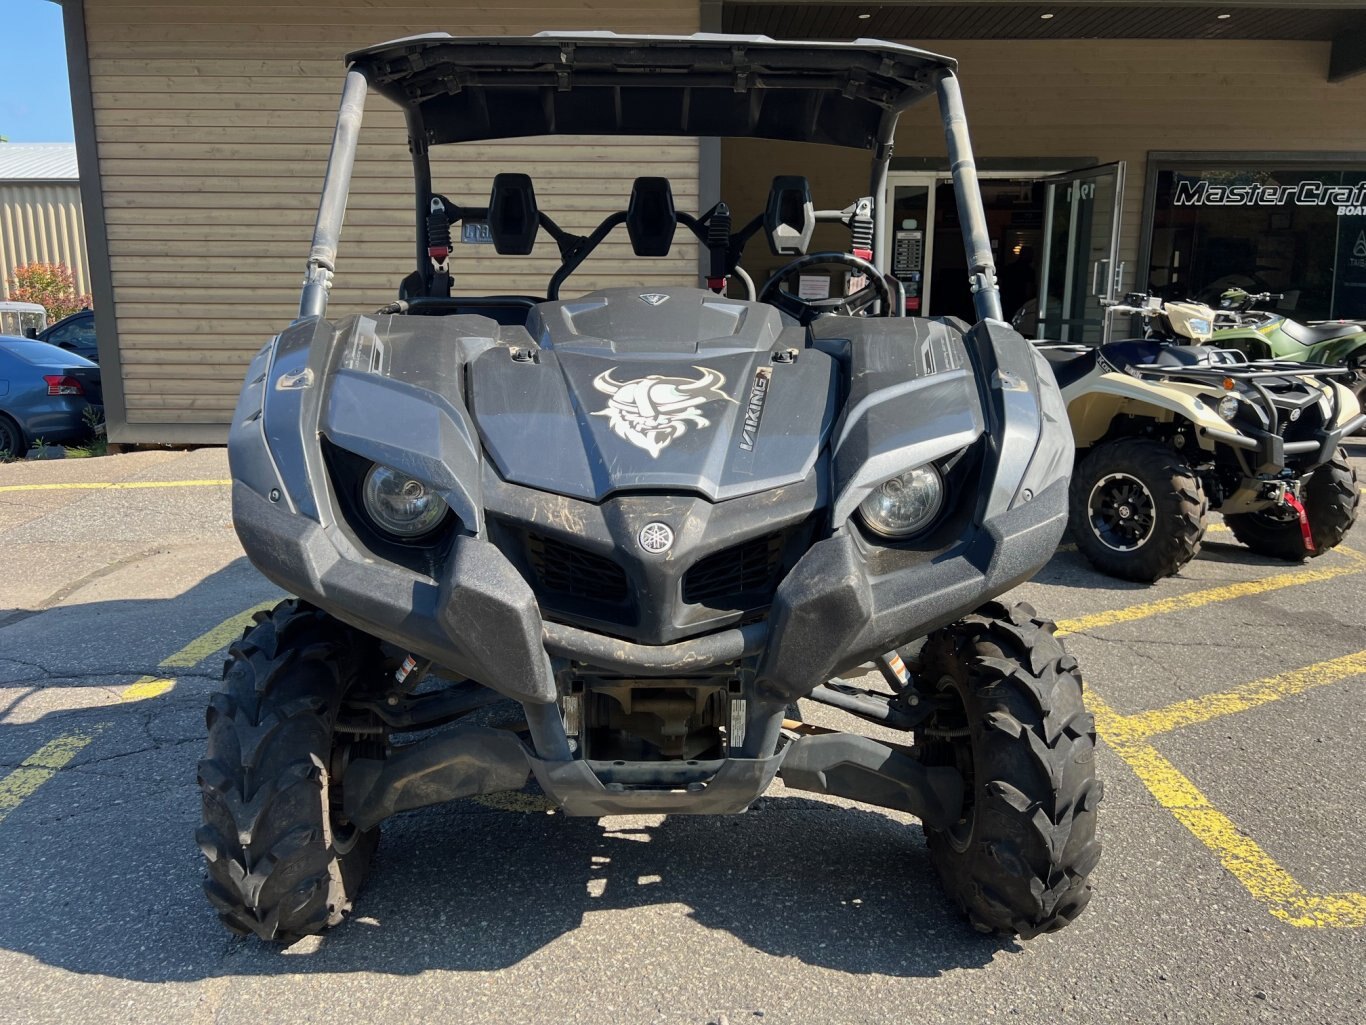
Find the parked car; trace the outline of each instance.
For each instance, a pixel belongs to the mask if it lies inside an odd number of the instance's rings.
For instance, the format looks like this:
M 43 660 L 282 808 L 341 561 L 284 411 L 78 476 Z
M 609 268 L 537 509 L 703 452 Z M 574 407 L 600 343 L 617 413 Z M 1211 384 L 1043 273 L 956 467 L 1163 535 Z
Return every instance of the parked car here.
M 37 438 L 51 443 L 82 440 L 91 434 L 91 417 L 86 410 L 93 407 L 99 420 L 103 418 L 102 396 L 99 367 L 87 359 L 34 339 L 0 336 L 0 457 L 22 457 Z
M 39 304 L 14 301 L 1 301 L 0 306 L 0 336 L 17 336 L 29 338 L 35 337 L 47 327 L 47 316 L 45 308 Z
M 40 332 L 37 337 L 64 350 L 75 353 L 94 363 L 99 363 L 94 314 L 92 310 L 86 309 L 70 315 Z

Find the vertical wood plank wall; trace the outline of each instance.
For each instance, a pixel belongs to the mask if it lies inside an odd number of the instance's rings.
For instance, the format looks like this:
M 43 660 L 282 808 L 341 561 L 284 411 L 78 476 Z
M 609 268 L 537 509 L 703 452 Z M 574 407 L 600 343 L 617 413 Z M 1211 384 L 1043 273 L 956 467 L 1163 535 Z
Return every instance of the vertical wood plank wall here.
M 61 263 L 71 270 L 79 293 L 84 294 L 90 291 L 79 188 L 75 182 L 42 183 L 13 181 L 0 183 L 0 299 L 9 299 L 8 284 L 16 268 L 32 262 Z
M 420 32 L 441 31 L 467 35 L 598 29 L 627 32 L 690 33 L 698 30 L 697 0 L 527 0 L 512 6 L 489 0 L 84 0 L 97 140 L 128 421 L 138 440 L 177 440 L 175 424 L 226 425 L 250 354 L 294 316 L 344 71 L 341 56 L 350 49 Z M 434 187 L 457 203 L 485 205 L 493 174 L 514 169 L 532 174 L 541 206 L 570 230 L 585 230 L 625 204 L 635 175 L 668 175 L 681 210 L 697 206 L 698 158 L 695 140 L 577 138 L 449 147 L 433 156 Z M 386 100 L 373 95 L 368 102 L 329 314 L 369 311 L 393 299 L 413 260 L 411 173 L 402 118 Z M 696 246 L 680 245 L 668 259 L 636 261 L 621 231 L 569 283 L 577 291 L 617 284 L 653 285 L 696 281 Z M 531 258 L 495 258 L 489 246 L 458 247 L 453 262 L 461 291 L 541 293 L 556 264 L 553 246 L 540 246 Z

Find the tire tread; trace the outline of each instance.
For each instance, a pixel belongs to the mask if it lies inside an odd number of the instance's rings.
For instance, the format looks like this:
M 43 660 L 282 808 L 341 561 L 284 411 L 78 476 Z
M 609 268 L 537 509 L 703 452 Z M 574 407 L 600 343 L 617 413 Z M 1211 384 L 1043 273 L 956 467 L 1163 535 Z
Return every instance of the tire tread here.
M 927 641 L 923 664 L 927 673 L 957 674 L 972 733 L 975 787 L 971 834 L 965 850 L 957 850 L 945 832 L 926 828 L 930 854 L 947 890 L 978 930 L 1031 936 L 1060 929 L 1076 918 L 1091 899 L 1089 879 L 1102 850 L 1095 838 L 1097 807 L 1103 790 L 1094 775 L 1095 719 L 1085 711 L 1077 665 L 1054 636 L 1055 625 L 1037 617 L 1029 606 L 991 603 L 975 614 L 937 632 Z

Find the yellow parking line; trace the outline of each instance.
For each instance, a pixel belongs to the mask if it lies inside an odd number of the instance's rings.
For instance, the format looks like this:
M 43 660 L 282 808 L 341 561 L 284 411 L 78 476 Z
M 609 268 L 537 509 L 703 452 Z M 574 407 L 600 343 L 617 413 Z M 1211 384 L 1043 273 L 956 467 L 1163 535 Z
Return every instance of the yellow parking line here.
M 1341 545 L 1336 551 L 1348 555 L 1348 563 L 1321 568 L 1285 573 L 1266 578 L 1212 588 L 1061 621 L 1057 623 L 1059 636 L 1140 620 L 1158 615 L 1189 610 L 1213 604 L 1301 585 L 1326 581 L 1366 570 L 1366 557 Z
M 160 678 L 151 676 L 144 676 L 123 690 L 120 696 L 122 702 L 132 702 L 145 700 L 159 696 L 172 690 L 176 683 L 175 679 Z
M 0 493 L 12 492 L 74 490 L 115 490 L 198 487 L 219 487 L 231 484 L 231 480 L 225 479 L 205 480 L 108 482 L 82 482 L 6 485 L 0 486 Z
M 74 732 L 58 737 L 41 748 L 0 781 L 0 822 L 85 748 L 106 725 L 101 724 L 85 732 Z
M 238 613 L 197 637 L 160 663 L 158 668 L 190 668 L 197 665 L 210 655 L 229 644 L 245 629 L 257 612 L 269 609 L 277 603 L 277 599 L 272 599 Z M 121 700 L 125 702 L 141 701 L 159 696 L 172 690 L 176 683 L 175 678 L 163 678 L 149 675 L 141 677 L 122 692 Z
M 1297 927 L 1361 928 L 1366 925 L 1366 894 L 1353 892 L 1316 894 L 1301 885 L 1262 848 L 1242 832 L 1234 822 L 1216 808 L 1189 778 L 1146 742 L 1129 739 L 1122 726 L 1123 720 L 1093 691 L 1088 694 L 1088 706 L 1096 716 L 1097 730 L 1109 746 L 1129 765 L 1160 804 L 1221 860 L 1221 864 L 1273 915 Z
M 1133 744 L 1182 727 L 1206 722 L 1219 717 L 1251 709 L 1323 686 L 1366 674 L 1366 650 L 1290 671 L 1227 690 L 1181 701 L 1160 709 L 1129 715 L 1113 715 L 1107 727 L 1111 736 Z
M 74 732 L 58 737 L 37 751 L 6 777 L 0 780 L 0 822 L 87 746 L 109 724 L 102 724 L 86 732 Z M 256 612 L 272 607 L 277 602 L 273 600 L 255 606 L 233 616 L 200 635 L 160 663 L 159 668 L 190 668 L 228 643 L 249 623 Z M 156 697 L 173 689 L 176 683 L 175 678 L 164 678 L 148 675 L 141 678 L 123 690 L 121 700 L 125 702 L 141 701 Z

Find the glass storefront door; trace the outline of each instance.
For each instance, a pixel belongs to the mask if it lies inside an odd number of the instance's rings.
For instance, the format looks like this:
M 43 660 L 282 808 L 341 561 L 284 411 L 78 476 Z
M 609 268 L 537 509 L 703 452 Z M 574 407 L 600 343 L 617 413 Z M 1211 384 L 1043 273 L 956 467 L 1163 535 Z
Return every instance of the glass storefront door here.
M 1113 297 L 1123 273 L 1118 263 L 1119 226 L 1124 184 L 1123 162 L 1064 174 L 1046 180 L 1043 270 L 1039 290 L 1036 337 L 1073 343 L 1100 341 L 1104 328 L 1104 309 L 1101 299 Z
M 981 188 L 1006 316 L 1030 336 L 1057 338 L 1064 330 L 1069 340 L 1099 340 L 1102 322 L 1100 305 L 1091 286 L 1093 280 L 1109 282 L 1116 271 L 1117 221 L 1123 178 L 1122 164 L 1051 177 L 1004 173 L 982 173 Z M 956 316 L 973 323 L 976 319 L 969 282 L 966 253 L 951 179 L 944 174 L 895 172 L 890 176 L 880 266 L 904 282 L 909 316 Z M 1051 335 L 1040 333 L 1042 313 L 1050 318 Z

